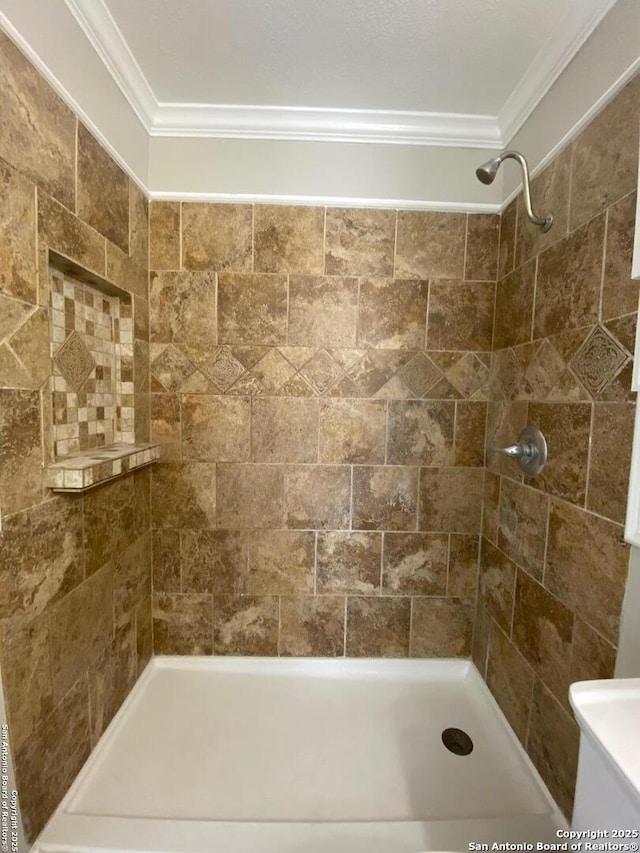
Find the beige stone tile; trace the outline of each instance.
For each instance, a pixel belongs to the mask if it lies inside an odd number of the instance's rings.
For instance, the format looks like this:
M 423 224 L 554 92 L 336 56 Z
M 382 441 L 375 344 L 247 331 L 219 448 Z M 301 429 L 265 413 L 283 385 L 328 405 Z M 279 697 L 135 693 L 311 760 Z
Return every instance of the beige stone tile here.
M 217 342 L 216 317 L 216 275 L 212 272 L 181 272 L 169 271 L 152 274 L 150 280 L 149 304 L 151 329 L 150 338 L 152 342 L 172 342 L 191 345 L 203 349 L 213 348 Z
M 314 590 L 315 533 L 311 531 L 270 531 L 254 531 L 249 538 L 247 593 L 254 595 L 274 595 L 311 594 Z
M 215 596 L 213 604 L 214 639 L 214 650 L 216 655 L 275 656 L 278 652 L 279 618 L 279 600 L 277 596 Z
M 231 529 L 262 528 L 277 528 L 283 526 L 283 467 L 278 465 L 255 464 L 251 465 L 233 464 L 218 464 L 217 469 L 217 513 L 218 527 Z
M 500 224 L 499 256 L 498 261 L 498 273 L 497 277 L 498 281 L 502 280 L 505 276 L 513 271 L 515 266 L 516 230 L 518 199 L 512 200 L 502 214 Z
M 151 468 L 147 466 L 133 472 L 134 495 L 133 498 L 134 522 L 133 528 L 135 537 L 141 536 L 149 531 L 151 527 Z
M 431 350 L 460 350 L 491 351 L 495 294 L 495 284 L 488 282 L 464 282 L 452 280 L 432 280 L 430 283 L 429 312 L 427 324 L 427 347 Z
M 181 464 L 171 463 L 156 465 L 152 469 L 152 516 L 153 526 L 157 528 L 169 527 L 195 529 L 216 527 L 216 465 L 212 463 L 191 462 Z
M 453 457 L 453 464 L 466 467 L 484 467 L 485 461 L 485 434 L 487 415 L 487 404 L 483 402 L 468 401 L 458 401 L 455 405 L 455 433 Z
M 281 615 L 280 656 L 311 657 L 338 657 L 344 654 L 345 600 L 344 596 L 289 596 L 281 598 Z
M 329 275 L 368 275 L 393 276 L 396 215 L 394 211 L 388 210 L 354 209 L 344 208 L 327 208 L 326 227 L 325 272 Z
M 467 533 L 479 533 L 481 524 L 481 510 L 483 487 L 483 473 L 481 469 L 465 468 L 437 468 L 429 469 L 423 468 L 420 472 L 420 498 L 419 529 L 425 531 Z
M 394 465 L 444 466 L 453 464 L 453 449 L 455 402 L 411 401 L 390 401 L 388 413 L 387 462 Z
M 154 654 L 153 649 L 153 629 L 152 606 L 150 598 L 149 601 L 139 607 L 136 614 L 136 647 L 137 669 L 137 678 L 141 675 Z
M 614 521 L 624 524 L 627 502 L 627 480 L 626 473 L 630 466 L 634 421 L 634 407 L 625 403 L 619 404 L 595 403 L 591 436 L 591 448 L 587 500 L 587 508 Z
M 351 593 L 356 594 L 378 594 L 380 589 L 382 546 L 382 535 L 377 533 L 343 532 L 319 532 L 317 547 L 317 569 L 316 592 L 323 594 Z
M 288 289 L 286 276 L 261 274 L 234 274 L 227 273 L 218 275 L 218 339 L 220 343 L 242 344 L 277 345 L 286 344 L 287 324 L 287 299 Z
M 395 349 L 420 349 L 425 347 L 425 327 L 429 295 L 429 285 L 427 281 L 422 281 L 375 278 L 367 278 L 360 281 L 360 286 L 357 342 L 360 347 Z
M 427 658 L 442 657 L 450 658 L 457 657 L 469 658 L 471 651 L 475 601 L 453 598 L 412 598 L 412 607 L 410 656 Z
M 178 395 L 170 394 L 151 394 L 151 440 L 161 445 L 161 457 L 164 462 L 171 462 L 180 461 L 181 455 L 180 399 Z
M 129 177 L 129 252 L 134 262 L 145 269 L 149 269 L 149 203 L 145 195 L 138 185 Z
M 567 816 L 571 815 L 577 769 L 579 742 L 579 729 L 575 722 L 539 680 L 535 681 L 527 746 L 527 753 L 540 773 L 556 802 Z
M 135 620 L 135 615 L 139 607 L 150 600 L 151 592 L 152 565 L 151 558 L 151 533 L 147 530 L 128 548 L 117 553 L 113 560 L 113 608 L 116 630 L 123 629 Z
M 352 347 L 356 345 L 356 331 L 358 307 L 358 280 L 353 278 L 317 276 L 291 276 L 289 298 L 289 319 L 288 342 L 290 346 L 307 346 Z
M 106 245 L 106 277 L 119 287 L 139 297 L 148 298 L 149 284 L 149 277 L 147 269 L 140 266 L 117 246 L 107 240 Z
M 134 510 L 134 482 L 132 474 L 93 488 L 83 496 L 84 538 L 86 569 L 88 575 L 101 568 L 121 550 L 132 544 L 136 537 Z
M 180 531 L 176 529 L 161 529 L 152 531 L 152 568 L 153 588 L 155 592 L 181 592 L 181 554 Z M 186 535 L 192 531 L 184 531 Z M 204 531 L 205 535 L 210 531 Z M 201 532 L 197 531 L 195 535 Z
M 636 193 L 632 192 L 608 208 L 607 215 L 606 250 L 601 309 L 603 320 L 635 312 L 638 306 L 638 281 L 631 278 L 636 209 Z
M 42 460 L 40 406 L 39 394 L 35 391 L 0 389 L 0 500 L 4 516 L 37 504 L 42 497 Z
M 150 270 L 178 270 L 181 266 L 180 257 L 181 233 L 181 206 L 179 202 L 152 201 L 149 206 L 149 232 Z
M 248 536 L 242 531 L 216 530 L 183 530 L 181 536 L 181 564 L 182 591 L 189 593 L 241 594 L 247 592 L 249 543 Z
M 254 268 L 256 272 L 310 274 L 322 274 L 324 269 L 323 245 L 324 241 L 324 207 L 312 207 L 276 205 L 256 205 L 254 212 Z
M 354 529 L 369 530 L 416 530 L 416 524 L 418 493 L 418 468 L 389 466 L 356 466 L 353 471 L 352 524 Z
M 518 469 L 510 459 L 492 451 L 492 448 L 503 448 L 514 443 L 521 432 L 528 423 L 528 403 L 524 401 L 508 401 L 496 403 L 489 403 L 487 421 L 487 468 L 495 474 L 502 475 L 520 481 L 522 477 Z
M 371 397 L 378 395 L 384 396 L 384 386 L 399 372 L 406 366 L 410 364 L 415 357 L 412 352 L 396 350 L 381 350 L 371 349 L 366 351 L 365 355 L 346 372 L 352 381 L 346 393 L 341 393 L 336 396 L 356 397 L 354 396 Z
M 591 221 L 545 251 L 539 256 L 533 333 L 535 338 L 551 335 L 568 328 L 576 328 L 596 322 L 598 318 L 603 259 L 603 247 L 605 231 L 605 215 Z
M 489 634 L 491 622 L 491 618 L 480 600 L 478 600 L 476 610 L 472 646 L 472 660 L 483 678 L 486 680 L 486 675 L 489 641 Z
M 468 280 L 493 281 L 497 279 L 498 267 L 498 253 L 501 218 L 499 214 L 468 214 L 467 219 L 465 269 L 464 278 Z
M 79 122 L 78 127 L 77 154 L 77 214 L 88 224 L 125 252 L 129 252 L 129 178 L 89 131 Z
M 185 202 L 182 206 L 182 265 L 184 269 L 197 270 L 207 269 L 211 270 L 241 272 L 252 272 L 252 205 L 232 204 L 189 203 Z
M 569 678 L 569 683 L 601 679 L 609 679 L 614 678 L 616 658 L 616 648 L 596 632 L 583 620 L 576 618 L 574 624 L 573 642 Z M 568 699 L 566 695 L 565 699 L 568 706 Z
M 38 237 L 50 248 L 64 255 L 89 270 L 104 276 L 106 272 L 105 249 L 106 242 L 102 236 L 52 198 L 39 190 L 38 195 Z
M 347 466 L 313 465 L 301 465 L 299 466 L 286 466 L 284 474 L 284 509 L 286 526 L 291 528 L 336 529 L 348 528 L 350 519 L 351 479 L 351 469 Z
M 166 346 L 154 344 L 150 346 L 150 375 L 151 390 L 155 392 L 169 391 L 173 392 L 184 389 L 188 382 L 196 373 L 196 368 L 193 364 L 179 348 L 171 344 Z
M 314 399 L 293 398 L 255 398 L 252 404 L 251 457 L 254 462 L 296 462 L 307 463 L 316 462 L 318 455 L 318 401 Z
M 16 298 L 34 304 L 37 300 L 35 225 L 36 220 L 35 205 L 35 188 L 28 180 L 0 160 L 0 291 Z
M 490 471 L 485 470 L 485 486 L 483 504 L 483 514 L 482 535 L 488 539 L 494 544 L 497 544 L 498 531 L 499 527 L 499 507 L 501 480 L 499 476 Z
M 640 81 L 637 74 L 616 97 L 587 126 L 575 141 L 571 180 L 571 229 L 580 225 L 626 194 L 636 189 L 638 170 L 638 141 L 639 137 L 638 116 L 640 112 Z
M 447 595 L 462 598 L 475 598 L 478 587 L 480 537 L 475 535 L 450 534 L 449 540 L 449 559 L 447 585 Z
M 20 807 L 25 834 L 29 842 L 33 842 L 64 796 L 88 757 L 91 749 L 87 682 L 84 678 L 76 683 L 63 700 L 15 753 L 14 760 L 17 785 L 20 795 Z
M 182 400 L 182 455 L 184 460 L 226 462 L 240 462 L 249 461 L 251 438 L 251 401 L 247 397 L 184 396 Z
M 549 456 L 547 464 L 541 475 L 531 480 L 532 485 L 564 499 L 580 505 L 584 503 L 587 478 L 591 415 L 591 405 L 587 403 L 563 404 L 541 403 L 529 405 L 529 423 L 538 426 L 546 438 Z
M 346 657 L 369 657 L 400 658 L 407 657 L 409 653 L 410 611 L 410 599 L 394 597 L 348 597 L 347 605 Z
M 53 91 L 42 77 L 8 37 L 3 34 L 0 40 L 0 113 L 3 118 L 0 130 L 0 157 L 19 170 L 31 180 L 70 209 L 74 209 L 75 181 L 75 153 L 76 119 L 73 113 Z
M 516 566 L 511 560 L 487 540 L 483 540 L 481 548 L 479 585 L 480 599 L 490 614 L 505 632 L 510 634 L 513 615 L 516 575 Z
M 622 527 L 555 499 L 551 504 L 545 576 L 545 584 L 552 593 L 590 624 L 612 643 L 617 642 L 621 609 L 628 568 L 629 549 L 622 539 Z
M 400 278 L 416 278 L 420 279 L 439 278 L 462 278 L 464 270 L 466 214 L 408 211 L 399 211 L 397 225 L 395 275 Z
M 386 423 L 386 403 L 382 400 L 326 399 L 319 402 L 319 458 L 321 462 L 336 463 L 383 464 L 385 457 Z
M 205 594 L 179 594 L 157 593 L 153 595 L 153 630 L 155 655 L 212 655 L 213 641 L 212 610 L 212 596 Z
M 497 350 L 531 341 L 532 319 L 534 303 L 534 292 L 536 272 L 536 262 L 533 260 L 510 273 L 498 283 L 496 292 L 495 323 L 493 347 Z
M 398 533 L 386 532 L 384 536 L 383 556 L 382 593 L 386 595 L 444 595 L 446 590 L 448 555 L 448 536 L 439 534 Z
M 522 745 L 526 745 L 527 731 L 533 696 L 534 672 L 510 640 L 496 624 L 492 622 L 487 670 L 487 684 L 497 702 Z
M 504 553 L 536 579 L 541 581 L 543 574 L 549 504 L 548 495 L 505 478 L 502 482 L 500 492 L 499 520 L 497 544 Z

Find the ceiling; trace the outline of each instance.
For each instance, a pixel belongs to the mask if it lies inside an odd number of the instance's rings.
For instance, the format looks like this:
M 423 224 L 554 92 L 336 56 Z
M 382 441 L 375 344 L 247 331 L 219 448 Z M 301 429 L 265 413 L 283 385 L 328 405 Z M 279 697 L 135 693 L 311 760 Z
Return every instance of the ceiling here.
M 329 139 L 501 147 L 523 122 L 615 0 L 323 0 L 80 0 L 65 0 L 151 135 L 197 135 L 298 139 Z

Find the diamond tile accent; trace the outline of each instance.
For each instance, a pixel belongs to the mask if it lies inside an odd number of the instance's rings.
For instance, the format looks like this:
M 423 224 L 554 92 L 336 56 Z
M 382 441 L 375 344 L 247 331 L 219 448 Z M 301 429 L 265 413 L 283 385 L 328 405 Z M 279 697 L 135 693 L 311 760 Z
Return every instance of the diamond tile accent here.
M 470 397 L 479 392 L 488 381 L 489 371 L 487 367 L 472 353 L 467 353 L 448 370 L 446 371 L 445 376 L 454 387 L 465 397 Z
M 69 387 L 74 391 L 78 391 L 92 372 L 96 366 L 95 361 L 86 345 L 79 334 L 73 331 L 54 355 L 54 361 L 64 377 Z
M 404 383 L 421 398 L 440 378 L 442 374 L 429 358 L 422 353 L 418 353 L 411 361 L 400 370 L 399 374 Z
M 235 383 L 244 371 L 244 367 L 233 355 L 227 347 L 220 347 L 209 361 L 202 367 L 201 371 L 220 391 L 224 392 Z
M 151 366 L 151 371 L 153 375 L 164 388 L 169 391 L 175 391 L 194 373 L 195 368 L 189 360 L 173 345 L 169 345 L 153 362 Z
M 343 377 L 343 373 L 339 366 L 335 363 L 326 351 L 321 350 L 304 366 L 300 373 L 320 395 L 325 394 L 339 379 Z
M 280 390 L 296 372 L 295 368 L 282 356 L 278 350 L 274 348 L 269 351 L 252 369 L 252 373 L 259 381 L 264 388 L 269 392 L 274 393 Z
M 610 335 L 601 327 L 597 326 L 585 341 L 570 363 L 576 375 L 591 394 L 595 395 L 602 390 L 624 364 L 627 359 L 627 355 Z
M 519 361 L 513 349 L 510 348 L 496 353 L 492 361 L 492 370 L 493 374 L 492 381 L 495 386 L 498 393 L 506 399 L 512 399 L 516 392 L 521 381 L 523 372 Z
M 533 399 L 546 399 L 564 372 L 566 367 L 565 362 L 546 338 L 534 354 L 525 372 L 523 386 L 523 396 Z

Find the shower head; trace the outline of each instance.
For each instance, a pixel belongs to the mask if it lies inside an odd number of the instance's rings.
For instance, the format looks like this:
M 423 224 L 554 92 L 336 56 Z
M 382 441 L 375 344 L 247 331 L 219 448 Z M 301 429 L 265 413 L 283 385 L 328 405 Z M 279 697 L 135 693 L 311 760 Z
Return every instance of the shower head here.
M 486 185 L 492 184 L 502 163 L 506 159 L 514 159 L 520 164 L 523 174 L 523 194 L 526 212 L 531 221 L 545 232 L 551 228 L 553 221 L 553 214 L 548 214 L 541 217 L 536 215 L 533 211 L 531 201 L 529 172 L 527 161 L 520 152 L 507 150 L 487 161 L 476 169 L 476 175 L 479 181 Z

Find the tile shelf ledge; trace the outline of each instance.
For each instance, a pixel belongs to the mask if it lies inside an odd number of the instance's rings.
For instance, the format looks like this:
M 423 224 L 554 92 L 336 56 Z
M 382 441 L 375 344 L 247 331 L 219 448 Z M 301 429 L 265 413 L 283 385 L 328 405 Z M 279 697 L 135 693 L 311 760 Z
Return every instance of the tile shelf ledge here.
M 55 492 L 79 493 L 160 460 L 160 445 L 149 443 L 116 443 L 104 447 L 87 450 L 67 455 L 48 465 L 46 469 L 46 486 Z

